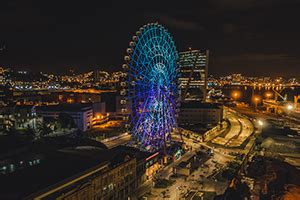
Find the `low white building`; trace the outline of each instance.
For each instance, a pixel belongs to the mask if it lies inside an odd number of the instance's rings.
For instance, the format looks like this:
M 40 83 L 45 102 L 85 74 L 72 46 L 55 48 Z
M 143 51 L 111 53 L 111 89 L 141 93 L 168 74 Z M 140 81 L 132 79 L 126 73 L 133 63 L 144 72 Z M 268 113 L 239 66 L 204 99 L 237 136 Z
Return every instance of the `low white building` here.
M 34 105 L 16 105 L 14 108 L 14 114 L 15 128 L 18 129 L 25 129 L 29 127 L 33 129 L 36 129 L 37 127 L 37 123 L 42 120 L 40 119 L 36 116 L 36 112 L 35 107 Z
M 178 117 L 178 124 L 187 126 L 191 125 L 195 125 L 204 124 L 208 126 L 212 126 L 217 124 L 221 122 L 223 119 L 223 106 L 218 104 L 206 103 L 202 103 L 198 101 L 189 101 L 185 102 L 181 102 L 180 109 Z
M 70 115 L 73 119 L 79 130 L 84 131 L 88 130 L 88 129 L 92 128 L 93 113 L 93 109 L 91 104 L 57 104 L 59 105 L 54 105 L 40 106 L 36 107 L 36 111 L 37 115 L 43 117 L 44 119 L 47 118 L 53 118 L 57 119 L 59 117 L 60 113 L 64 113 Z

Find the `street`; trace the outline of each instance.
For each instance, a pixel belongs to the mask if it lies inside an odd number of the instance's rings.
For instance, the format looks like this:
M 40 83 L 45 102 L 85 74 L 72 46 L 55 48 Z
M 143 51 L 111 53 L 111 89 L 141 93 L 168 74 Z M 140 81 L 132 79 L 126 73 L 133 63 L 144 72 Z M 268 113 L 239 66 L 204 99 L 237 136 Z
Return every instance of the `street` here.
M 129 134 L 121 134 L 123 135 L 116 136 L 112 138 L 101 140 L 102 143 L 106 145 L 109 149 L 117 146 L 125 144 L 131 140 L 131 135 Z
M 211 141 L 213 143 L 224 146 L 231 147 L 240 147 L 245 141 L 253 132 L 254 128 L 251 121 L 247 119 L 247 118 L 230 111 L 227 111 L 227 118 L 229 122 L 229 130 L 225 135 L 221 136 L 222 134 Z

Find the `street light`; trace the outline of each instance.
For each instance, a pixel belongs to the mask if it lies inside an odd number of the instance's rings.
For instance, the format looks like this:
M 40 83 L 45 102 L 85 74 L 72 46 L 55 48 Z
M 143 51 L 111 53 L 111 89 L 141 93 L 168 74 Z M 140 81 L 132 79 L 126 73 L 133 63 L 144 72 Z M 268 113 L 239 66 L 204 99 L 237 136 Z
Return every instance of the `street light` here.
M 256 98 L 255 96 L 253 100 L 255 104 L 255 110 L 257 110 L 257 106 L 260 100 L 260 97 L 256 96 Z
M 290 112 L 293 108 L 293 107 L 290 103 L 288 106 L 287 104 L 287 108 Z
M 289 115 L 290 113 L 294 108 L 295 107 L 291 104 L 288 104 L 286 107 L 286 108 L 288 112 Z
M 236 101 L 240 96 L 240 92 L 238 91 L 234 91 L 232 94 L 233 99 Z
M 257 121 L 259 126 L 263 126 L 264 125 L 263 121 L 259 120 Z

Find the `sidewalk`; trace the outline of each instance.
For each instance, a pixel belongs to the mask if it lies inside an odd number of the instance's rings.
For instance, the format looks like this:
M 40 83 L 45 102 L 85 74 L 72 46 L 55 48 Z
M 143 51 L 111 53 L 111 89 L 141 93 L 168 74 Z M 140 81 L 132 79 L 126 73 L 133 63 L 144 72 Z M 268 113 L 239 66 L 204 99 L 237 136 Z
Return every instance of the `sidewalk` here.
M 170 176 L 172 172 L 174 166 L 178 165 L 181 161 L 187 160 L 194 155 L 194 152 L 187 152 L 177 160 L 173 162 L 161 169 L 161 171 L 156 174 L 156 177 L 158 177 L 161 179 L 169 179 Z M 129 198 L 133 199 L 137 199 L 140 197 L 141 197 L 150 191 L 153 186 L 153 180 L 151 179 L 152 180 L 148 180 L 137 188 L 136 193 Z M 163 189 L 154 189 L 157 190 L 165 190 Z M 175 185 L 176 185 L 175 183 L 172 187 Z M 155 196 L 159 194 L 154 195 Z
M 140 197 L 141 197 L 145 194 L 151 191 L 152 186 L 153 188 L 153 182 L 151 178 L 150 180 L 148 180 L 138 187 L 134 193 L 134 195 L 133 193 L 130 197 L 130 199 L 135 200 L 136 200 Z
M 226 120 L 222 122 L 222 129 L 219 124 L 215 127 L 209 130 L 205 133 L 204 134 L 204 142 L 207 142 L 212 140 L 222 134 L 229 131 L 230 127 L 230 123 Z

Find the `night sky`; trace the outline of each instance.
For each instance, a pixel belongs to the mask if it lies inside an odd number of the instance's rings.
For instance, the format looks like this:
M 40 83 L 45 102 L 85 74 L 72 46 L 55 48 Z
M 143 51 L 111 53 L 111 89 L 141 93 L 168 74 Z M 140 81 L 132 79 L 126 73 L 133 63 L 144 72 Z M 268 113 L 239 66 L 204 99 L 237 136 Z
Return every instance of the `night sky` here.
M 5 1 L 0 2 L 0 44 L 5 45 L 5 49 L 0 51 L 0 65 L 13 67 L 19 70 L 41 71 L 63 73 L 72 68 L 79 72 L 95 69 L 112 71 L 120 70 L 128 43 L 136 30 L 145 23 L 157 21 L 166 27 L 172 34 L 179 52 L 190 47 L 197 49 L 210 49 L 209 73 L 215 75 L 224 75 L 232 73 L 241 73 L 246 75 L 291 76 L 300 78 L 300 0 L 206 0 L 190 1 L 186 0 L 176 1 L 154 0 L 126 1 L 108 1 L 103 4 L 104 0 L 90 1 L 75 1 L 63 0 L 59 1 L 33 0 L 13 0 Z

